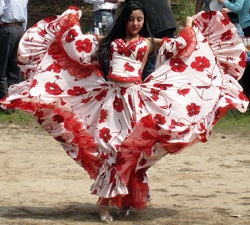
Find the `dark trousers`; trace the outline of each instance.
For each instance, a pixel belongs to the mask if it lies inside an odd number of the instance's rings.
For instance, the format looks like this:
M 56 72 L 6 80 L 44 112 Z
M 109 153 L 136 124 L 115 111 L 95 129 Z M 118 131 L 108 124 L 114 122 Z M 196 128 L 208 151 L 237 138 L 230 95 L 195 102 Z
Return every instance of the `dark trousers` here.
M 18 44 L 20 39 L 24 32 L 24 28 L 21 26 L 8 26 L 4 27 L 0 27 L 0 99 L 6 97 L 8 89 L 8 87 L 12 85 L 13 84 L 19 83 L 20 79 L 20 71 L 17 65 L 17 56 Z

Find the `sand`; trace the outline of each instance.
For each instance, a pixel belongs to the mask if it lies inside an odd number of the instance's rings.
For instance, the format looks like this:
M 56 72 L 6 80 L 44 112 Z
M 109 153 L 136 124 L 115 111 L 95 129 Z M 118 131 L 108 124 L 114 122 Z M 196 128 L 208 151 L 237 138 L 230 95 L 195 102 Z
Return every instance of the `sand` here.
M 110 208 L 114 218 L 113 225 L 232 225 L 250 225 L 250 136 L 242 136 L 238 134 L 231 135 L 214 132 L 208 143 L 200 143 L 186 149 L 179 154 L 167 156 L 149 170 L 152 192 L 152 199 L 146 210 L 140 212 L 132 210 L 128 218 L 118 216 L 115 208 Z M 97 197 L 90 194 L 89 189 L 92 183 L 86 172 L 70 158 L 66 154 L 60 145 L 45 132 L 40 130 L 39 127 L 24 128 L 11 124 L 0 124 L 1 133 L 0 154 L 0 225 L 43 225 L 94 225 L 101 224 L 96 204 Z

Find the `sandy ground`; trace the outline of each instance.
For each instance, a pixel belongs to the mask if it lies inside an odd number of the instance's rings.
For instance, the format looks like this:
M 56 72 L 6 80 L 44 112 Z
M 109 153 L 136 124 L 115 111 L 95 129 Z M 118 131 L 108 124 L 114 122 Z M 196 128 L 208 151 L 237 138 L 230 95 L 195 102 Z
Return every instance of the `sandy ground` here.
M 250 136 L 244 137 L 214 133 L 207 144 L 197 144 L 177 155 L 167 156 L 149 170 L 152 190 L 152 200 L 145 211 L 139 212 L 132 210 L 130 216 L 126 218 L 119 217 L 116 213 L 116 209 L 112 207 L 111 211 L 114 217 L 113 225 L 222 225 L 250 225 Z M 100 224 L 96 206 L 97 197 L 90 194 L 89 189 L 92 182 L 84 170 L 68 157 L 60 145 L 44 132 L 37 129 L 25 129 L 20 127 L 0 125 L 1 132 L 0 155 L 0 225 L 44 225 L 95 225 Z

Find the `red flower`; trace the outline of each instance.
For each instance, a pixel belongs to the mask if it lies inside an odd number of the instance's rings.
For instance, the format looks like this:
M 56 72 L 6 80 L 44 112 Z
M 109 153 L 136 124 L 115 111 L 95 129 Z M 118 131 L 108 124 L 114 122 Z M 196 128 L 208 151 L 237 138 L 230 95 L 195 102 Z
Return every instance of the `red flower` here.
M 92 41 L 91 43 L 90 39 L 86 38 L 84 40 L 80 40 L 76 41 L 75 46 L 76 44 L 76 48 L 78 52 L 82 52 L 83 51 L 87 53 L 90 53 L 92 48 Z
M 54 71 L 56 73 L 60 73 L 61 69 L 60 65 L 58 63 L 54 62 L 52 63 L 54 64 L 49 65 L 46 69 L 46 71 Z
M 208 19 L 211 20 L 212 16 L 216 15 L 216 11 L 208 11 L 210 12 L 205 12 L 201 13 L 201 15 L 204 19 Z
M 106 97 L 107 93 L 108 90 L 102 90 L 104 91 L 100 91 L 102 92 L 100 93 L 96 96 L 95 95 L 95 99 L 98 101 L 102 101 L 101 100 Z
M 123 55 L 123 54 L 128 57 L 132 54 L 131 53 L 130 51 L 127 47 L 121 46 L 123 47 L 118 46 L 117 48 L 117 52 L 119 55 Z
M 147 50 L 147 46 L 144 47 L 140 48 L 139 47 L 137 54 L 136 59 L 141 62 L 143 60 L 145 53 Z
M 125 63 L 124 67 L 126 71 L 133 72 L 135 70 L 133 66 L 131 66 L 128 62 L 126 63 Z
M 155 101 L 156 101 L 160 98 L 159 97 L 160 90 L 155 89 L 151 88 L 150 94 L 151 92 L 151 98 Z
M 246 56 L 245 52 L 242 52 L 240 56 L 241 61 L 239 62 L 239 66 L 241 66 L 243 68 L 247 67 L 246 66 Z
M 225 31 L 227 32 L 222 33 L 221 38 L 220 37 L 221 41 L 227 41 L 231 39 L 233 35 L 232 31 L 230 30 Z
M 159 114 L 156 114 L 154 118 L 157 124 L 165 124 L 166 122 L 166 121 L 165 117 Z
M 99 123 L 101 123 L 105 122 L 105 121 L 107 117 L 107 115 L 108 115 L 106 110 L 102 109 L 100 113 Z
M 75 37 L 79 36 L 78 35 L 78 34 L 74 28 L 72 31 L 71 29 L 68 33 L 66 37 L 66 41 L 67 43 L 71 42 L 75 40 Z
M 101 129 L 99 133 L 99 138 L 100 138 L 106 143 L 108 143 L 112 137 L 110 134 L 110 129 L 109 128 L 105 128 L 105 127 Z
M 227 19 L 225 16 L 224 18 L 220 20 L 222 24 L 226 25 L 225 26 L 229 24 L 230 21 L 227 16 Z
M 166 89 L 173 86 L 173 84 L 165 84 L 155 83 L 153 86 L 156 88 L 160 88 L 162 90 L 168 90 Z
M 188 110 L 188 115 L 191 117 L 195 115 L 198 115 L 200 112 L 200 108 L 202 108 L 194 103 L 190 103 L 192 104 L 186 106 L 187 112 Z
M 120 111 L 124 110 L 124 108 L 123 104 L 122 99 L 116 96 L 113 102 L 113 108 L 118 112 L 122 112 Z
M 53 121 L 58 122 L 56 123 L 60 123 L 64 122 L 64 118 L 60 115 L 54 115 L 53 117 Z
M 180 127 L 184 126 L 184 124 L 180 122 L 175 121 L 177 120 L 172 119 L 171 122 L 170 130 L 171 129 L 176 128 L 176 126 L 180 126 Z
M 178 89 L 177 93 L 180 95 L 184 96 L 188 94 L 190 91 L 190 89 L 188 88 L 184 89 Z
M 59 95 L 63 92 L 59 86 L 60 85 L 58 85 L 55 83 L 47 82 L 45 85 L 46 92 L 53 95 Z
M 31 87 L 29 88 L 34 88 L 38 83 L 36 79 L 34 79 L 31 84 Z
M 40 36 L 45 37 L 46 33 L 47 34 L 46 30 L 41 30 L 39 33 Z
M 175 58 L 177 59 L 171 59 L 170 62 L 171 69 L 175 72 L 184 72 L 187 67 L 187 65 L 179 58 Z
M 72 96 L 79 96 L 87 93 L 85 88 L 77 86 L 74 86 L 73 89 L 69 89 L 67 93 Z
M 203 72 L 205 68 L 209 68 L 210 66 L 210 61 L 204 56 L 200 57 L 202 56 L 197 56 L 199 57 L 195 57 L 195 61 L 192 62 L 191 65 L 192 68 L 200 72 Z

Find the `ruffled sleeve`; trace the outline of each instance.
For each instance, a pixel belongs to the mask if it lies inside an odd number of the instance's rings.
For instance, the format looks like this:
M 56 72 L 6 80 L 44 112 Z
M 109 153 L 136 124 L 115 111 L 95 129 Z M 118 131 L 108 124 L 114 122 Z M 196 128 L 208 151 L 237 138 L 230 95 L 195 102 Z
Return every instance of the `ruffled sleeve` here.
M 167 60 L 174 57 L 182 58 L 186 58 L 190 56 L 195 49 L 197 43 L 195 31 L 190 27 L 186 26 L 181 32 L 178 38 L 175 39 L 166 37 L 162 39 L 161 46 L 158 52 L 157 62 L 156 64 L 156 68 L 158 67 Z
M 93 35 L 86 35 L 82 34 L 79 20 L 81 16 L 81 11 L 76 7 L 71 7 L 62 14 L 63 15 L 49 17 L 40 21 L 32 27 L 27 30 L 20 41 L 18 52 L 18 64 L 25 79 L 32 79 L 38 69 L 42 61 L 46 61 L 50 56 L 55 63 L 54 65 L 58 66 L 63 69 L 68 71 L 72 75 L 78 77 L 85 77 L 90 75 L 93 70 L 96 71 L 97 75 L 101 74 L 99 65 L 94 56 L 98 43 L 96 37 Z

